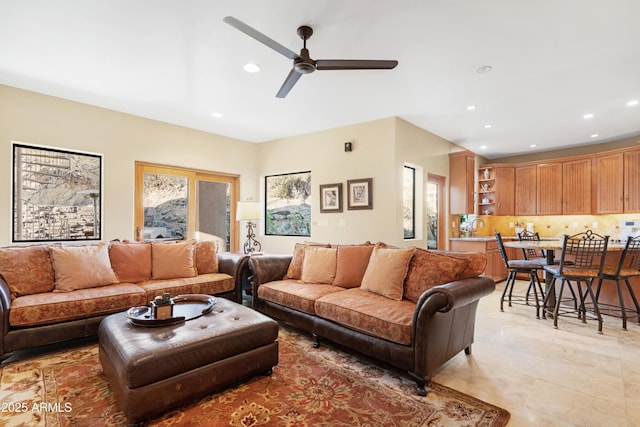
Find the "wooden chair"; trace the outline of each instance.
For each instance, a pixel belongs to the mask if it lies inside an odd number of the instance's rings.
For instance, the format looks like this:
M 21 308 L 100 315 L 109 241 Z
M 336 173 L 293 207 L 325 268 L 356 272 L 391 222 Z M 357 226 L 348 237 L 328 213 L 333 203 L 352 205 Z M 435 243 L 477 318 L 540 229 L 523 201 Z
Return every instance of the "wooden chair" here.
M 637 321 L 640 325 L 640 306 L 634 292 L 629 280 L 629 277 L 640 276 L 640 236 L 634 237 L 629 236 L 617 266 L 615 267 L 605 266 L 602 277 L 600 277 L 595 295 L 600 307 L 609 311 L 608 315 L 612 315 L 622 318 L 622 329 L 627 330 L 627 312 L 632 313 L 632 316 L 637 316 Z M 617 294 L 619 299 L 619 307 L 612 304 L 603 304 L 599 301 L 603 280 L 615 281 Z M 625 282 L 628 293 L 634 305 L 634 308 L 626 308 L 622 291 L 620 284 L 621 280 Z M 621 314 L 617 315 L 618 311 Z
M 506 299 L 510 308 L 514 304 L 519 304 L 530 305 L 529 300 L 531 292 L 533 292 L 536 309 L 536 317 L 540 319 L 540 309 L 544 293 L 538 275 L 543 266 L 542 262 L 533 260 L 509 260 L 502 240 L 501 233 L 494 231 L 498 244 L 500 254 L 506 267 L 509 272 L 501 298 L 500 303 L 500 310 L 504 311 L 503 305 Z M 513 295 L 513 289 L 518 274 L 526 274 L 530 277 L 529 285 L 524 296 L 520 295 Z
M 544 265 L 544 271 L 553 276 L 551 284 L 547 290 L 543 304 L 545 313 L 549 311 L 548 303 L 551 295 L 555 295 L 555 282 L 560 279 L 560 286 L 555 299 L 555 305 L 553 311 L 554 327 L 558 328 L 558 316 L 576 313 L 578 318 L 586 323 L 587 317 L 594 317 L 598 322 L 598 332 L 602 334 L 602 318 L 597 301 L 592 289 L 594 281 L 603 277 L 603 273 L 609 236 L 602 236 L 587 229 L 587 232 L 564 236 L 562 252 L 559 265 Z M 563 296 L 566 285 L 569 289 L 573 297 L 569 298 Z M 573 308 L 566 306 L 567 299 L 572 301 Z M 588 306 L 584 301 L 588 296 L 591 302 Z M 581 284 L 585 285 L 584 290 Z

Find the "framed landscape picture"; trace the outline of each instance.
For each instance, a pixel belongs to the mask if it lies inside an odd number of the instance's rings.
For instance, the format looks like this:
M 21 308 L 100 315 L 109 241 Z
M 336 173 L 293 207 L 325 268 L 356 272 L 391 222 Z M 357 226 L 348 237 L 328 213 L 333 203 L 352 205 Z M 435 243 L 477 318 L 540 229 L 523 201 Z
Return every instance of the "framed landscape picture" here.
M 311 171 L 265 176 L 265 235 L 298 236 L 309 237 L 311 221 Z
M 12 146 L 13 155 L 12 218 L 12 242 L 76 241 L 91 240 L 101 240 L 102 220 L 102 155 L 19 143 L 14 142 Z
M 372 198 L 372 178 L 368 178 L 364 179 L 347 180 L 348 202 L 348 210 L 367 209 L 373 209 Z
M 322 213 L 343 212 L 342 203 L 342 183 L 337 183 L 335 184 L 330 184 L 320 185 L 320 212 Z

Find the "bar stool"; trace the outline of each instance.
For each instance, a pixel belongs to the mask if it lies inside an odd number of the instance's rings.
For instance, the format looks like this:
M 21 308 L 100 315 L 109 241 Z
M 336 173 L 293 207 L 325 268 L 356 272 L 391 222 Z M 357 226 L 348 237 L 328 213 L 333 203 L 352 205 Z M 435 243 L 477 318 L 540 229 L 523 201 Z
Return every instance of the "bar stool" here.
M 530 293 L 533 291 L 536 309 L 536 318 L 540 318 L 540 311 L 542 298 L 544 294 L 538 275 L 538 271 L 542 269 L 543 265 L 541 262 L 533 260 L 509 260 L 502 240 L 501 233 L 494 230 L 500 254 L 506 267 L 509 272 L 501 298 L 500 303 L 500 310 L 504 311 L 503 305 L 506 298 L 509 308 L 514 304 L 530 305 L 529 302 Z M 513 290 L 517 274 L 529 274 L 529 285 L 524 296 L 518 295 L 513 295 Z
M 543 264 L 547 264 L 547 254 L 545 250 L 533 248 L 522 248 L 524 259 L 531 260 L 538 260 Z M 520 241 L 540 241 L 541 239 L 538 232 L 531 232 L 527 230 L 524 230 L 517 234 Z M 559 259 L 554 259 L 554 263 L 559 263 Z
M 562 282 L 555 298 L 555 306 L 553 310 L 554 327 L 558 328 L 558 316 L 575 313 L 585 324 L 588 316 L 595 318 L 598 322 L 598 332 L 602 334 L 602 319 L 596 298 L 592 289 L 594 281 L 603 277 L 603 273 L 609 236 L 602 236 L 589 230 L 570 236 L 565 234 L 563 243 L 562 254 L 558 265 L 544 265 L 544 271 L 553 276 L 551 284 L 547 290 L 543 305 L 545 313 L 549 311 L 548 306 L 549 299 L 552 293 L 555 297 L 555 283 L 558 279 Z M 572 294 L 573 310 L 561 303 L 567 302 L 567 297 L 562 296 L 566 284 Z M 585 299 L 587 295 L 591 301 L 589 308 L 585 303 Z M 580 284 L 585 283 L 584 293 Z M 572 260 L 571 265 L 566 261 Z
M 599 305 L 614 312 L 620 312 L 620 315 L 613 314 L 614 316 L 622 318 L 622 328 L 627 331 L 627 312 L 632 313 L 636 316 L 638 316 L 637 321 L 640 325 L 640 308 L 639 304 L 629 280 L 629 277 L 640 276 L 640 236 L 634 237 L 629 236 L 617 266 L 615 267 L 605 266 L 603 274 L 599 280 L 595 295 Z M 603 282 L 603 280 L 608 280 L 615 281 L 620 305 L 619 308 L 612 304 L 606 304 L 600 303 L 599 298 Z M 625 282 L 627 290 L 633 302 L 635 308 L 626 308 L 623 295 L 620 284 L 621 280 Z

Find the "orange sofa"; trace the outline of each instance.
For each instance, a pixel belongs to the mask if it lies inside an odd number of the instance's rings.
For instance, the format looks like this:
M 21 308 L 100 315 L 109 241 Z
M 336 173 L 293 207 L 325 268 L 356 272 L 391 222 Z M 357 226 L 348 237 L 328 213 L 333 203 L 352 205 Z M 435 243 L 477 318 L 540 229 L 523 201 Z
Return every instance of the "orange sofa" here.
M 217 295 L 240 302 L 242 297 L 240 273 L 248 259 L 243 254 L 215 253 L 214 242 L 198 241 L 139 243 L 114 241 L 82 245 L 69 245 L 55 244 L 5 247 L 0 249 L 0 360 L 8 357 L 13 351 L 95 335 L 100 322 L 105 316 L 135 306 L 146 305 L 157 296 L 168 292 L 172 296 L 191 293 Z
M 309 245 L 297 244 L 293 256 L 264 255 L 250 258 L 248 264 L 253 275 L 252 282 L 253 308 L 314 335 L 317 347 L 323 338 L 373 357 L 407 371 L 416 382 L 418 394 L 426 394 L 425 386 L 437 368 L 462 350 L 469 354 L 474 337 L 475 315 L 479 299 L 495 290 L 494 280 L 481 275 L 486 265 L 486 256 L 482 253 L 437 252 L 414 248 L 392 248 L 382 244 L 346 245 Z

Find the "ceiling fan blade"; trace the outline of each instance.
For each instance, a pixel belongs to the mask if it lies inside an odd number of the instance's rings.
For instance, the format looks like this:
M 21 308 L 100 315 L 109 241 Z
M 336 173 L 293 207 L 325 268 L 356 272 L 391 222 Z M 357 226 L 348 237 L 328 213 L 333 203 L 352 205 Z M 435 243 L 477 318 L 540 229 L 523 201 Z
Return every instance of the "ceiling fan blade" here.
M 294 70 L 292 69 L 282 85 L 276 96 L 276 97 L 281 98 L 286 97 L 289 92 L 293 87 L 302 75 Z
M 267 36 L 239 20 L 231 16 L 227 16 L 222 20 L 228 24 L 251 37 L 288 58 L 293 59 L 297 58 L 299 55 Z
M 398 61 L 394 60 L 316 60 L 316 70 L 341 70 L 364 69 L 393 69 L 398 65 Z

